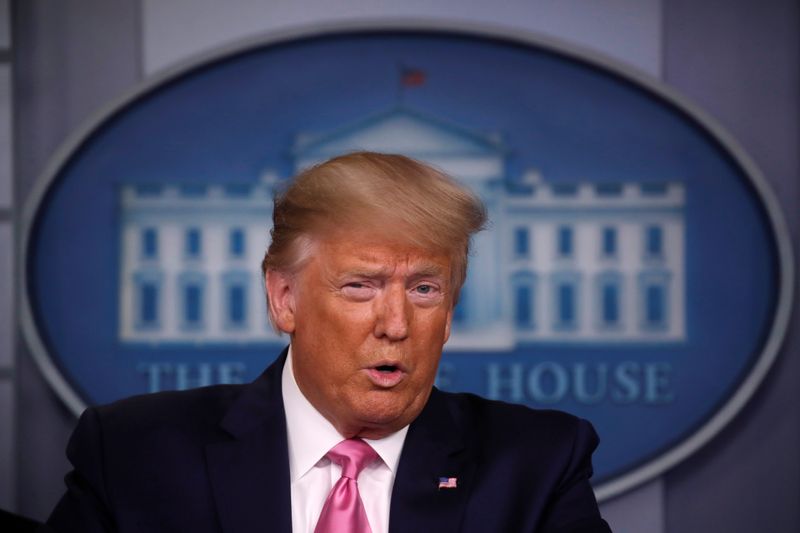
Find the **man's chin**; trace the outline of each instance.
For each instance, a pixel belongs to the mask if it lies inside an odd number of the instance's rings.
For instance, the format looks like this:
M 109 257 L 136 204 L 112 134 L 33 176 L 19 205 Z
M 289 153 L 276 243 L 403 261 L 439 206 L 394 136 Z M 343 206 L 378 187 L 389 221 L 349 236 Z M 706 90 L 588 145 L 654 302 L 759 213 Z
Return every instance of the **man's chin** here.
M 418 415 L 421 410 L 421 405 L 419 408 L 412 404 L 403 403 L 399 405 L 395 404 L 385 405 L 375 405 L 363 406 L 359 409 L 353 410 L 358 414 L 357 418 L 360 428 L 358 436 L 368 438 L 381 438 L 397 431 L 409 424 Z M 376 434 L 380 436 L 371 436 Z
M 407 425 L 404 422 L 399 424 L 385 424 L 381 425 L 377 424 L 366 425 L 361 427 L 354 435 L 354 436 L 365 439 L 376 440 L 384 438 L 395 433 Z

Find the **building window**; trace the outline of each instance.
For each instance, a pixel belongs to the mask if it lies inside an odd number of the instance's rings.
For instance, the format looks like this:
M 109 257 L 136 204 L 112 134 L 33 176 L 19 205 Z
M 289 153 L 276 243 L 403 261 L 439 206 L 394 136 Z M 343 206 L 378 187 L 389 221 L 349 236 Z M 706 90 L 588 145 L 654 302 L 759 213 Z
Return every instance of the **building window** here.
M 224 313 L 225 327 L 232 328 L 242 328 L 247 326 L 248 318 L 248 282 L 249 276 L 247 272 L 240 271 L 226 273 L 223 277 L 223 285 L 225 292 L 225 308 Z
M 160 328 L 161 288 L 161 274 L 157 271 L 146 271 L 134 274 L 134 293 L 135 307 L 134 312 L 135 328 L 142 330 L 150 330 Z
M 597 276 L 597 304 L 598 322 L 600 328 L 614 328 L 620 326 L 622 319 L 621 299 L 622 287 L 622 276 L 616 272 L 607 272 Z
M 158 234 L 156 228 L 144 228 L 141 233 L 141 255 L 143 259 L 155 259 L 158 255 Z
M 530 253 L 529 231 L 527 227 L 517 227 L 514 231 L 514 257 L 528 257 Z
M 246 292 L 244 287 L 240 285 L 235 285 L 228 288 L 228 319 L 230 324 L 235 325 L 244 325 L 246 316 L 245 310 L 246 308 Z
M 188 228 L 185 233 L 185 254 L 187 258 L 199 258 L 202 253 L 202 242 L 200 228 Z
M 188 183 L 180 185 L 179 189 L 182 196 L 187 197 L 193 197 L 193 198 L 206 196 L 207 192 L 207 184 L 201 184 Z
M 640 274 L 640 323 L 642 328 L 646 330 L 663 330 L 669 328 L 669 291 L 670 277 L 669 273 L 662 271 L 651 271 Z
M 205 326 L 206 304 L 206 284 L 205 275 L 198 273 L 185 273 L 180 276 L 179 283 L 180 291 L 181 319 L 181 323 L 184 329 L 201 329 Z
M 649 326 L 658 325 L 662 325 L 665 321 L 665 298 L 664 287 L 659 285 L 653 285 L 646 288 L 645 321 Z
M 531 286 L 521 285 L 515 288 L 515 324 L 520 327 L 527 327 L 531 325 L 533 321 L 533 309 L 531 304 L 532 294 Z
M 573 228 L 566 226 L 562 226 L 558 228 L 557 237 L 557 248 L 558 256 L 563 257 L 571 257 L 573 253 Z
M 578 327 L 579 309 L 579 275 L 576 273 L 560 273 L 555 276 L 553 285 L 554 289 L 554 307 L 555 311 L 554 320 L 554 327 L 558 330 L 571 330 Z
M 203 295 L 202 286 L 195 284 L 187 284 L 184 288 L 184 322 L 188 325 L 200 325 L 202 321 L 202 313 Z
M 653 196 L 662 196 L 668 193 L 668 183 L 642 183 L 641 186 L 641 190 L 644 195 Z
M 226 196 L 232 197 L 245 198 L 250 196 L 253 190 L 253 185 L 244 183 L 237 183 L 235 184 L 228 184 L 224 186 L 224 191 Z
M 623 185 L 620 183 L 600 183 L 595 186 L 595 190 L 598 196 L 609 197 L 621 196 L 623 192 Z
M 140 197 L 157 197 L 161 195 L 164 187 L 160 184 L 148 183 L 144 183 L 135 185 L 136 195 Z
M 659 226 L 652 225 L 645 228 L 645 251 L 646 257 L 655 258 L 659 258 L 663 256 L 663 229 Z
M 230 231 L 229 240 L 229 251 L 231 256 L 235 258 L 240 258 L 244 256 L 245 252 L 245 231 L 241 228 L 235 228 Z
M 516 327 L 523 329 L 532 329 L 535 325 L 535 312 L 536 276 L 530 273 L 525 272 L 516 274 L 512 277 L 513 295 L 513 302 L 514 322 Z
M 617 253 L 617 232 L 616 228 L 610 227 L 606 227 L 602 229 L 602 236 L 601 251 L 603 257 L 614 257 Z
M 151 282 L 147 282 L 140 285 L 140 300 L 141 304 L 140 309 L 140 323 L 144 325 L 151 325 L 157 323 L 158 319 L 158 288 L 156 284 Z
M 604 285 L 602 291 L 602 319 L 604 324 L 609 325 L 616 325 L 619 321 L 619 287 L 615 285 L 610 284 L 608 285 Z
M 578 186 L 575 184 L 566 184 L 554 183 L 551 188 L 552 193 L 556 196 L 573 196 L 577 195 L 578 191 Z
M 573 284 L 563 283 L 558 286 L 558 319 L 561 324 L 572 324 L 575 320 L 575 288 Z

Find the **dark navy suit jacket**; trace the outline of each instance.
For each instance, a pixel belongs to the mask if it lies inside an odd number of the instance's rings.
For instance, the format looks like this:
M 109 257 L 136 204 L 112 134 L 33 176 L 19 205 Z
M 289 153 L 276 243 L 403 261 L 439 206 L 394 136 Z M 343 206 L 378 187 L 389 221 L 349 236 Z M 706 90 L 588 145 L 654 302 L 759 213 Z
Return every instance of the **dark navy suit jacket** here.
M 190 391 L 161 393 L 123 400 L 107 406 L 85 410 L 66 450 L 75 469 L 66 476 L 68 490 L 47 521 L 50 529 L 61 532 L 173 532 L 210 533 L 292 532 L 287 438 L 281 390 L 281 374 L 286 352 L 255 381 L 247 385 L 214 386 Z M 589 533 L 610 531 L 599 514 L 588 479 L 591 474 L 591 454 L 598 442 L 590 423 L 560 412 L 531 410 L 525 407 L 490 401 L 468 394 L 449 394 L 434 389 L 425 408 L 409 429 L 395 478 L 390 511 L 390 532 L 494 532 Z M 456 477 L 456 488 L 438 489 L 439 477 Z

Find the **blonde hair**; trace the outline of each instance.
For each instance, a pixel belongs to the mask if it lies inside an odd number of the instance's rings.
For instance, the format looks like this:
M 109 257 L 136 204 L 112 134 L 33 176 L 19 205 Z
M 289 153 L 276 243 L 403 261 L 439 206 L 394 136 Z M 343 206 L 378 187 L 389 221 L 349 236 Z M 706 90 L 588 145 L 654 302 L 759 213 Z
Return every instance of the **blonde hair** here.
M 336 157 L 303 171 L 294 178 L 287 189 L 275 196 L 273 216 L 272 240 L 262 263 L 262 271 L 298 272 L 308 257 L 313 237 L 330 227 L 359 228 L 368 226 L 392 234 L 392 238 L 428 250 L 447 253 L 451 258 L 453 295 L 455 300 L 466 276 L 467 260 L 472 235 L 484 228 L 487 219 L 485 206 L 474 193 L 444 173 L 426 164 L 401 155 L 366 152 L 357 152 Z

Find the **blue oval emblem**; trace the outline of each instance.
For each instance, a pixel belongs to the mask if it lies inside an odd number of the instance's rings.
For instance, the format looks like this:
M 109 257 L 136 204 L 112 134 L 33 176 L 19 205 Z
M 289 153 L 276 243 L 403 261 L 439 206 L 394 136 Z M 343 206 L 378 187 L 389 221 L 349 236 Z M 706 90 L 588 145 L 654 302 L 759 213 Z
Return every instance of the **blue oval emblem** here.
M 717 127 L 663 87 L 612 66 L 523 38 L 459 31 L 395 29 L 340 31 L 268 42 L 206 61 L 146 85 L 95 122 L 43 178 L 26 215 L 24 266 L 25 286 L 23 327 L 43 372 L 73 410 L 143 392 L 252 380 L 286 344 L 267 324 L 258 263 L 267 245 L 273 189 L 301 168 L 340 153 L 360 149 L 401 153 L 433 163 L 474 188 L 487 203 L 493 225 L 475 241 L 475 252 L 438 377 L 439 387 L 540 407 L 564 409 L 593 421 L 604 441 L 594 457 L 599 498 L 611 496 L 669 468 L 714 435 L 748 399 L 774 359 L 788 320 L 793 272 L 787 232 L 770 191 L 752 164 Z

